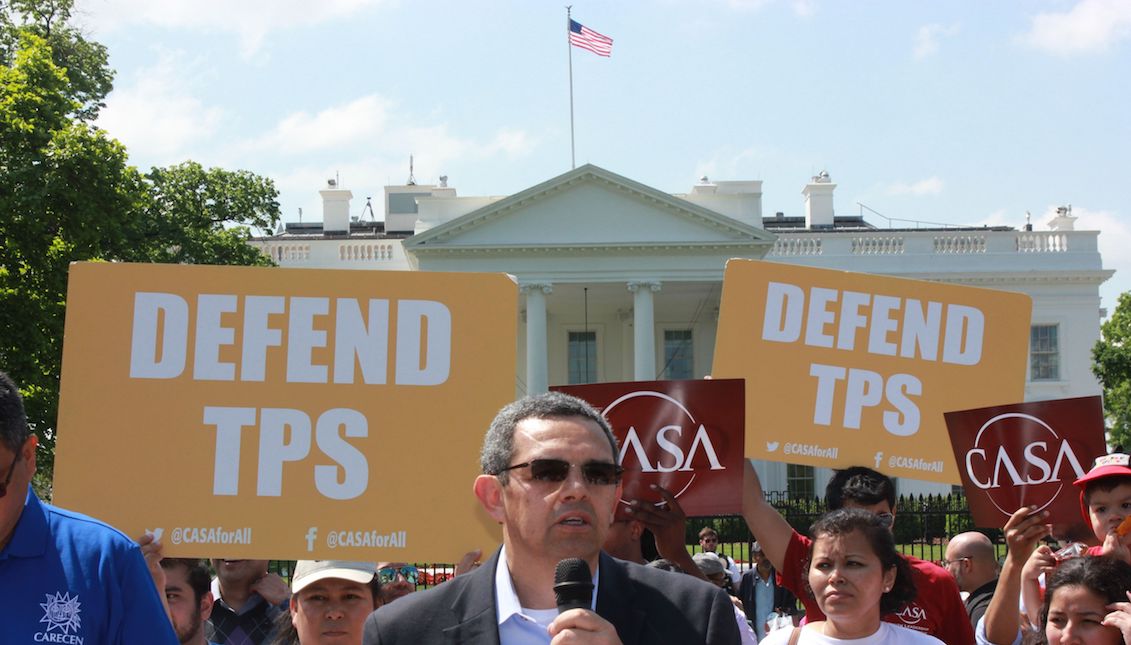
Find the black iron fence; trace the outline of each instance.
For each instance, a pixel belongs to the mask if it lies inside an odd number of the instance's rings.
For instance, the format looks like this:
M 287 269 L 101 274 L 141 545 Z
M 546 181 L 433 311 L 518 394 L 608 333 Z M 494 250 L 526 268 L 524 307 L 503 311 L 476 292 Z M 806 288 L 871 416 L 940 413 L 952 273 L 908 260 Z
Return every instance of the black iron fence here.
M 955 535 L 975 529 L 964 493 L 955 493 L 947 495 L 900 496 L 897 501 L 896 520 L 893 529 L 895 540 L 903 553 L 927 560 L 938 561 L 943 557 L 947 541 Z M 741 516 L 720 516 L 707 518 L 694 518 L 688 521 L 686 542 L 698 551 L 698 533 L 705 526 L 711 526 L 719 533 L 719 551 L 740 562 L 748 562 L 750 545 L 757 537 L 757 527 L 748 527 Z M 782 492 L 769 492 L 767 498 L 796 530 L 806 535 L 811 524 L 827 510 L 824 500 L 819 498 L 793 498 Z M 1005 544 L 1001 532 L 987 529 L 985 532 L 995 544 Z

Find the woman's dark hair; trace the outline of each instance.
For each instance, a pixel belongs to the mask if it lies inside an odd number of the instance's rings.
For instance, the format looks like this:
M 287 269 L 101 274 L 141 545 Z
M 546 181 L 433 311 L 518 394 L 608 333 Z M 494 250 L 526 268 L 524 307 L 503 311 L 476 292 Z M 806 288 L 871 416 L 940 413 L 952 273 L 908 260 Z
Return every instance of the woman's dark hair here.
M 1042 631 L 1047 622 L 1052 599 L 1058 589 L 1067 586 L 1081 586 L 1104 599 L 1106 603 L 1127 602 L 1127 591 L 1131 589 L 1131 564 L 1106 556 L 1075 558 L 1062 562 L 1048 580 L 1044 601 L 1040 614 Z
M 301 645 L 297 630 L 293 623 L 290 611 L 281 611 L 273 621 L 273 636 L 267 642 L 271 645 Z M 375 610 L 378 605 L 380 583 L 376 575 L 373 580 L 365 586 L 371 590 Z
M 812 558 L 812 548 L 821 537 L 841 537 L 858 531 L 863 535 L 880 561 L 884 571 L 894 568 L 896 572 L 895 580 L 892 588 L 881 596 L 880 605 L 880 615 L 893 613 L 916 597 L 917 593 L 913 580 L 910 566 L 897 550 L 891 532 L 876 514 L 857 508 L 847 508 L 829 512 L 817 520 L 810 528 L 810 534 L 814 541 L 810 549 L 810 562 Z M 808 593 L 813 596 L 812 591 L 806 583 Z M 810 563 L 805 563 L 807 572 Z

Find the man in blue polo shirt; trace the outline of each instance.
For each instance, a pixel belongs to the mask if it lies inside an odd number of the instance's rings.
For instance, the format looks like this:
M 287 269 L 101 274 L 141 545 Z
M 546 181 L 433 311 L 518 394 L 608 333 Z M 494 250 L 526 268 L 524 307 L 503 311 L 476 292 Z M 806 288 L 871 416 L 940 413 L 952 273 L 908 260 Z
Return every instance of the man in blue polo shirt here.
M 36 469 L 37 436 L 30 434 L 18 389 L 8 376 L 0 371 L 0 599 L 0 629 L 4 643 L 62 643 L 72 645 L 131 645 L 136 644 L 177 645 L 177 640 L 137 544 L 118 531 L 94 519 L 41 503 L 29 486 Z

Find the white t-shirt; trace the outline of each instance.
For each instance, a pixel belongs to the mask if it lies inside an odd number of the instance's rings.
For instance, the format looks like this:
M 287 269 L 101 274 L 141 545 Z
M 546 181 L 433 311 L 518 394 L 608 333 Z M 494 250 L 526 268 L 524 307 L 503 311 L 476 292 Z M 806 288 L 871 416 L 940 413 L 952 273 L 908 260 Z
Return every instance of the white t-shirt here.
M 876 632 L 869 636 L 857 639 L 840 639 L 822 635 L 818 629 L 808 628 L 802 628 L 799 645 L 870 645 L 941 644 L 941 641 L 927 634 L 889 623 L 884 622 Z M 761 641 L 762 645 L 784 645 L 788 643 L 793 629 L 781 629 L 770 633 Z

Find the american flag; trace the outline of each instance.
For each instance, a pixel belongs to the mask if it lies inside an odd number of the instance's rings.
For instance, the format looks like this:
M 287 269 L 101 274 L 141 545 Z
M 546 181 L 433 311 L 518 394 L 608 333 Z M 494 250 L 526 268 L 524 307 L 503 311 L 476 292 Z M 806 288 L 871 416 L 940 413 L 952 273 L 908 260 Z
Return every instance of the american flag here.
M 578 22 L 570 19 L 570 28 L 569 38 L 571 45 L 585 49 L 601 56 L 610 57 L 613 43 L 612 39 L 588 28 Z

